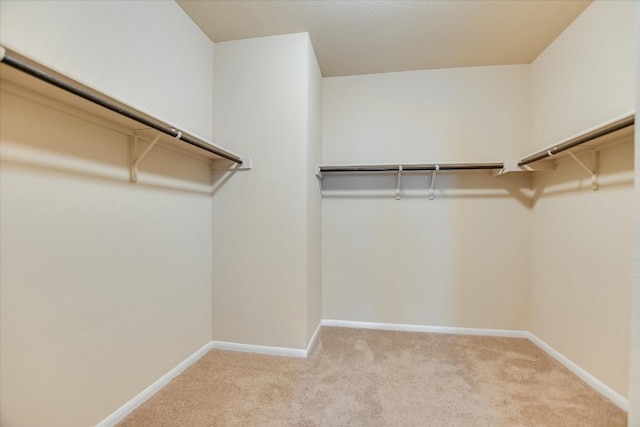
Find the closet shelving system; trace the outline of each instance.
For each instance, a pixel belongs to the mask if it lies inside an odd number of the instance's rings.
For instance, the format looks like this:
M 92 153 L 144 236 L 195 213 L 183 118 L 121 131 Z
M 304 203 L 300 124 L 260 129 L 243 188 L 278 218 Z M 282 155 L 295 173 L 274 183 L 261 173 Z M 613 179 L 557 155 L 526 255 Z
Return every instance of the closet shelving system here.
M 403 172 L 431 172 L 431 182 L 429 190 L 429 199 L 433 199 L 435 178 L 438 172 L 457 171 L 491 171 L 495 177 L 509 173 L 523 172 L 527 173 L 548 171 L 554 169 L 542 165 L 544 160 L 556 160 L 564 155 L 569 156 L 591 175 L 593 190 L 597 190 L 598 150 L 611 145 L 624 136 L 632 134 L 634 130 L 635 112 L 630 112 L 621 116 L 526 156 L 517 161 L 507 162 L 469 163 L 436 163 L 414 164 L 328 164 L 316 166 L 316 175 L 321 179 L 327 174 L 376 174 L 380 173 L 397 174 L 396 199 L 400 199 L 401 178 Z M 591 151 L 592 157 L 591 168 L 578 158 L 579 149 L 587 149 Z M 539 166 L 530 166 L 536 162 Z
M 125 128 L 132 139 L 130 166 L 130 180 L 136 183 L 138 167 L 153 147 L 159 143 L 168 148 L 188 155 L 211 160 L 213 165 L 221 160 L 225 165 L 215 169 L 242 170 L 251 168 L 251 159 L 245 159 L 230 151 L 138 108 L 105 94 L 6 47 L 0 45 L 0 77 L 2 81 L 2 90 L 25 96 L 25 89 L 32 95 L 43 96 L 74 110 L 105 120 L 121 131 Z M 137 146 L 140 139 L 148 143 L 141 153 L 137 155 Z

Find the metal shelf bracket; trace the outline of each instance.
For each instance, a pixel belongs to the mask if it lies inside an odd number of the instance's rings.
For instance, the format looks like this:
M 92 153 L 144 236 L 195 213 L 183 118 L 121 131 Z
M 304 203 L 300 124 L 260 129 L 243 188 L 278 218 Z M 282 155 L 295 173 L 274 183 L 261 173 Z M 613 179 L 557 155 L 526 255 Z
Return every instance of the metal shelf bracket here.
M 403 167 L 402 165 L 399 165 L 399 167 L 397 175 L 397 179 L 396 196 L 396 200 L 400 200 L 401 198 L 401 194 L 400 196 L 401 190 L 401 179 L 402 175 Z
M 440 165 L 436 164 L 434 169 L 431 174 L 431 179 L 429 191 L 429 200 L 434 200 L 434 189 L 436 177 L 437 172 L 440 170 Z
M 572 159 L 576 161 L 576 163 L 584 169 L 591 176 L 592 190 L 596 192 L 599 188 L 598 181 L 598 152 L 595 150 L 591 150 L 592 158 L 592 162 L 593 168 L 590 168 L 584 164 L 581 160 L 570 151 L 566 151 Z
M 135 131 L 134 131 L 132 139 L 130 161 L 130 182 L 137 182 L 138 178 L 138 168 L 141 163 L 151 150 L 157 143 L 160 139 L 161 135 L 159 134 L 154 138 L 140 155 L 136 159 L 136 155 L 137 147 L 138 137 Z M 178 136 L 175 137 L 179 139 L 181 136 L 181 132 L 178 132 Z

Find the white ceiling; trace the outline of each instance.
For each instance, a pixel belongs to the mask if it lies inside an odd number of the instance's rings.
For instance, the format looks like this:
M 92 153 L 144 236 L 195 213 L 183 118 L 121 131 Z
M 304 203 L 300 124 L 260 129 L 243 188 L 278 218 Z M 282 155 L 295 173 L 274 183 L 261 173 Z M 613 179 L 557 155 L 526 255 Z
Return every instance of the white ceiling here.
M 309 32 L 324 77 L 425 69 L 530 63 L 590 4 L 591 0 L 352 0 L 249 0 L 235 1 L 213 0 L 177 0 L 178 3 L 213 42 L 217 42 L 300 32 Z

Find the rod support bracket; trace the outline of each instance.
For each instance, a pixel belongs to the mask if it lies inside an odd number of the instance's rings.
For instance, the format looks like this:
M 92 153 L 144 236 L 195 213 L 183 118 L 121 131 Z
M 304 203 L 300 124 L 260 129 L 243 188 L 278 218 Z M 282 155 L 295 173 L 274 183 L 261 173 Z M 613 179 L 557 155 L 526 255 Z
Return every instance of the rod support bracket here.
M 434 189 L 437 172 L 440 170 L 440 165 L 436 164 L 434 169 L 431 174 L 431 180 L 429 190 L 429 200 L 434 200 Z
M 544 172 L 554 171 L 556 168 L 555 162 L 547 158 L 539 161 L 535 162 L 535 165 L 529 164 L 521 166 L 518 166 L 518 160 L 505 161 L 502 169 L 492 171 L 492 176 L 497 177 L 508 174 L 519 173 Z
M 401 199 L 401 180 L 403 168 L 402 164 L 398 166 L 397 181 L 396 193 L 395 197 L 397 201 Z
M 583 163 L 578 157 L 569 150 L 567 150 L 568 155 L 581 167 L 591 176 L 591 180 L 592 190 L 596 192 L 599 188 L 598 177 L 598 152 L 595 150 L 591 150 L 592 160 L 592 168 L 590 168 Z
M 136 131 L 134 131 L 132 139 L 131 147 L 130 162 L 130 182 L 138 182 L 138 168 L 141 163 L 151 150 L 157 143 L 160 139 L 161 135 L 159 134 L 151 141 L 140 155 L 136 159 L 136 155 L 138 138 Z

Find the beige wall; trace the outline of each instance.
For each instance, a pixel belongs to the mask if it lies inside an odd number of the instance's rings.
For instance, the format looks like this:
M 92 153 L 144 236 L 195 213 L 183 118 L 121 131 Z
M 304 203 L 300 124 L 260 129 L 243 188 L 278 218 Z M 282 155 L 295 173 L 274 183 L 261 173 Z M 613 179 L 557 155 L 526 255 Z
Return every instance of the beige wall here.
M 0 116 L 0 340 L 0 424 L 4 426 L 56 425 L 83 426 L 96 424 L 211 340 L 211 173 L 208 163 L 156 147 L 141 166 L 140 179 L 150 185 L 129 183 L 129 136 L 49 106 L 5 91 L 17 92 L 3 83 Z M 0 2 L 0 42 L 79 77 L 84 81 L 194 128 L 197 133 L 211 133 L 210 101 L 190 103 L 211 90 L 212 45 L 173 2 L 9 2 Z M 172 49 L 179 49 L 175 62 L 165 60 Z M 182 68 L 184 61 L 198 70 Z M 184 98 L 174 97 L 178 90 Z
M 311 273 L 317 268 L 312 263 L 318 236 L 317 213 L 312 211 L 317 203 L 308 192 L 311 186 L 309 164 L 313 160 L 318 138 L 314 133 L 317 110 L 317 71 L 309 56 L 310 43 L 307 33 L 256 39 L 217 43 L 214 67 L 214 134 L 230 148 L 253 159 L 253 168 L 250 173 L 239 172 L 214 194 L 213 205 L 213 338 L 220 341 L 301 349 L 306 347 L 309 333 L 317 324 L 307 324 L 310 320 L 307 292 L 315 292 Z
M 329 78 L 324 78 L 323 141 L 322 158 L 325 163 L 349 162 L 353 163 L 418 162 L 499 161 L 518 158 L 530 148 L 530 96 L 529 65 L 475 67 L 391 73 Z
M 634 110 L 634 57 L 633 50 L 635 1 L 599 0 L 591 4 L 531 65 L 532 84 L 532 151 L 555 143 L 616 117 Z
M 142 0 L 119 0 L 95 1 L 1 0 L 0 5 L 0 42 L 78 80 L 174 124 L 192 133 L 211 139 L 212 89 L 213 44 L 174 1 L 149 2 Z
M 600 152 L 599 191 L 591 191 L 591 181 L 572 159 L 559 160 L 556 171 L 542 175 L 535 179 L 535 188 L 539 196 L 533 210 L 533 269 L 530 305 L 530 331 L 623 396 L 627 395 L 629 355 L 629 326 L 633 247 L 633 152 L 632 137 L 627 137 L 621 145 Z M 588 154 L 580 158 L 587 164 L 591 159 Z
M 629 303 L 631 296 L 633 235 L 633 150 L 630 136 L 625 143 L 600 152 L 600 190 L 594 193 L 590 188 L 590 180 L 574 161 L 560 160 L 556 172 L 538 175 L 533 181 L 537 196 L 533 211 L 533 242 L 532 281 L 530 307 L 530 328 L 533 333 L 623 396 L 627 396 L 629 356 Z M 533 134 L 534 148 L 539 149 L 634 109 L 633 48 L 634 2 L 599 1 L 592 4 L 532 65 Z M 587 164 L 592 159 L 587 155 L 582 159 Z
M 486 172 L 466 174 L 439 174 L 436 180 L 435 200 L 427 200 L 429 178 L 424 174 L 403 177 L 403 200 L 394 200 L 395 176 L 346 176 L 326 175 L 323 182 L 323 317 L 331 319 L 485 328 L 526 329 L 527 321 L 531 227 L 529 202 L 525 196 L 531 180 L 525 176 L 492 177 Z M 357 163 L 502 161 L 522 154 L 529 147 L 530 95 L 528 66 L 501 66 L 397 73 L 324 79 L 323 109 L 323 163 Z
M 631 345 L 629 403 L 629 426 L 640 426 L 640 185 L 636 184 L 640 182 L 640 134 L 636 133 L 635 138 L 635 202 L 635 210 L 634 270 L 633 285 L 632 310 Z M 636 28 L 635 39 L 636 81 L 640 81 L 640 5 L 636 4 Z M 636 109 L 636 123 L 640 114 L 640 85 L 636 85 L 635 97 Z
M 308 134 L 307 165 L 307 293 L 307 343 L 311 340 L 313 334 L 321 321 L 321 284 L 321 215 L 322 214 L 320 184 L 315 174 L 315 167 L 321 160 L 322 124 L 322 76 L 310 39 L 308 45 L 308 71 L 309 75 L 308 94 L 307 129 Z
M 403 179 L 403 201 L 394 201 L 395 177 L 326 177 L 323 184 L 323 316 L 327 318 L 436 325 L 529 329 L 621 395 L 627 396 L 629 352 L 629 307 L 632 260 L 633 182 L 633 149 L 630 136 L 600 153 L 600 191 L 592 192 L 586 174 L 573 161 L 559 160 L 556 171 L 535 176 L 533 199 L 527 203 L 529 180 L 515 177 L 498 180 L 484 176 L 458 175 L 438 178 L 436 200 L 425 201 L 429 179 L 423 175 Z M 530 66 L 427 71 L 324 79 L 323 163 L 373 163 L 500 160 L 516 158 L 628 112 L 634 109 L 633 2 L 595 2 Z
M 1 424 L 9 426 L 48 425 L 84 426 L 99 422 L 210 340 L 210 303 L 211 210 L 209 193 L 130 183 L 128 173 L 129 137 L 3 91 L 1 95 L 0 235 L 1 353 Z M 208 164 L 156 147 L 145 162 L 144 170 L 157 170 L 156 179 L 184 183 L 184 187 L 206 187 L 211 178 Z
M 490 161 L 510 160 L 633 109 L 633 2 L 597 1 L 530 66 L 485 67 L 332 78 L 322 80 L 308 35 L 301 34 L 216 44 L 215 65 L 212 45 L 174 2 L 1 2 L 0 41 L 89 84 L 253 158 L 253 170 L 220 177 L 212 205 L 208 190 L 211 177 L 207 163 L 158 148 L 143 165 L 148 186 L 128 184 L 128 136 L 12 94 L 2 93 L 0 193 L 1 425 L 59 424 L 72 426 L 96 423 L 211 339 L 304 349 L 321 317 L 336 319 L 485 328 L 529 329 L 622 395 L 626 395 L 629 337 L 628 323 L 632 259 L 633 183 L 632 146 L 628 140 L 601 153 L 601 191 L 591 192 L 582 171 L 566 159 L 559 162 L 557 171 L 534 178 L 534 202 L 528 200 L 532 180 L 525 176 L 492 177 L 487 174 L 438 175 L 435 201 L 427 200 L 425 174 L 404 177 L 402 200 L 394 200 L 395 177 L 325 177 L 322 205 L 312 166 L 317 162 L 323 132 L 323 163 Z M 637 370 L 632 380 L 631 426 L 640 416 L 633 411 L 639 388 Z

